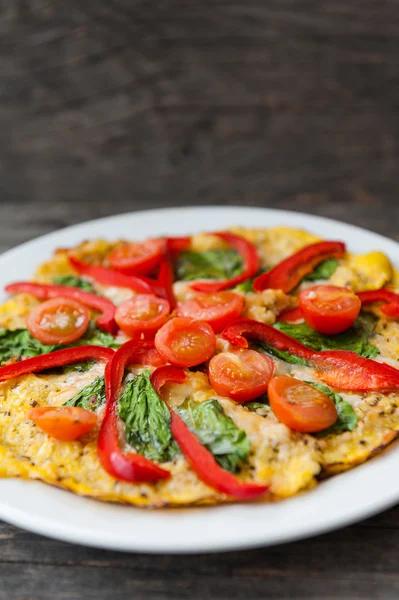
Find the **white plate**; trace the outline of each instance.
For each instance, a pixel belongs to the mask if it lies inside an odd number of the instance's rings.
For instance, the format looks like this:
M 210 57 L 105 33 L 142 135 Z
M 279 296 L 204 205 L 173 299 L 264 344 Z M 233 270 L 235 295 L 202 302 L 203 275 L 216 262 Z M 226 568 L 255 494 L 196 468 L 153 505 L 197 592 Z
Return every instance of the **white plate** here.
M 109 549 L 161 553 L 198 552 L 228 550 L 270 545 L 295 540 L 328 531 L 367 517 L 392 505 L 399 501 L 399 446 L 394 444 L 386 452 L 357 468 L 323 482 L 314 490 L 278 503 L 248 504 L 184 509 L 150 510 L 107 504 L 76 496 L 40 483 L 17 480 L 0 480 L 0 517 L 9 522 L 37 533 L 66 541 Z M 0 256 L 0 285 L 30 277 L 38 263 L 48 258 L 56 247 L 70 246 L 88 238 L 103 237 L 114 239 L 119 237 L 140 238 L 162 234 L 176 235 L 205 230 L 217 230 L 233 224 L 257 227 L 283 225 L 305 228 L 326 238 L 346 241 L 351 251 L 360 252 L 379 249 L 387 253 L 395 263 L 399 265 L 399 245 L 389 239 L 343 223 L 309 215 L 275 210 L 228 207 L 198 207 L 158 210 L 127 214 L 93 221 L 68 228 L 27 243 Z

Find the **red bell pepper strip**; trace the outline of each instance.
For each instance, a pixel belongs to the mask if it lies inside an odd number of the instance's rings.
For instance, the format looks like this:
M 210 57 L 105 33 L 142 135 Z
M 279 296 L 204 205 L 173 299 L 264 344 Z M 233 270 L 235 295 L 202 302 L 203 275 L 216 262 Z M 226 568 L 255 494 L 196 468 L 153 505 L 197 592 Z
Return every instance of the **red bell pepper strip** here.
M 177 305 L 177 301 L 174 293 L 173 286 L 174 276 L 173 269 L 170 258 L 168 253 L 166 253 L 162 260 L 159 268 L 158 279 L 158 284 L 164 289 L 166 298 L 169 302 L 171 310 L 175 309 Z
M 381 391 L 399 388 L 399 371 L 387 364 L 364 358 L 352 352 L 339 350 L 335 351 L 314 351 L 287 335 L 266 324 L 248 319 L 242 319 L 229 326 L 223 331 L 222 336 L 235 346 L 248 347 L 248 339 L 260 340 L 270 346 L 287 352 L 303 359 L 316 369 L 317 375 L 326 383 L 339 389 L 354 391 Z
M 306 247 L 281 262 L 269 271 L 261 275 L 254 280 L 253 287 L 256 292 L 260 292 L 266 289 L 280 289 L 286 293 L 290 292 L 293 289 L 300 283 L 304 276 L 312 272 L 317 265 L 329 258 L 334 257 L 341 257 L 345 252 L 345 244 L 341 242 L 331 241 L 326 241 L 313 244 Z
M 114 334 L 118 328 L 114 319 L 116 308 L 114 304 L 110 301 L 93 293 L 76 288 L 64 285 L 43 284 L 28 282 L 18 282 L 8 285 L 5 289 L 9 294 L 22 293 L 26 293 L 34 296 L 39 299 L 46 299 L 62 297 L 67 298 L 71 298 L 90 308 L 98 311 L 102 313 L 96 320 L 97 325 L 104 330 Z
M 261 496 L 268 490 L 269 486 L 252 483 L 248 483 L 241 481 L 218 464 L 211 453 L 203 446 L 178 415 L 168 406 L 171 417 L 171 431 L 185 457 L 194 471 L 202 481 L 219 492 L 240 499 L 249 499 Z M 157 368 L 151 375 L 151 382 L 159 395 L 162 387 L 166 382 L 171 381 L 177 383 L 183 383 L 186 379 L 186 375 L 181 368 L 170 366 Z
M 328 351 L 318 352 L 312 359 L 312 363 L 316 370 L 318 376 L 328 385 L 345 390 L 356 391 L 387 391 L 399 388 L 399 370 L 385 363 L 382 363 L 362 357 L 352 352 L 339 350 L 337 351 Z
M 244 348 L 248 347 L 248 340 L 258 340 L 279 350 L 285 351 L 309 362 L 313 356 L 315 351 L 293 338 L 273 327 L 255 320 L 243 318 L 226 327 L 222 333 L 222 337 L 234 345 Z
M 193 283 L 191 287 L 196 290 L 206 292 L 217 292 L 235 286 L 249 278 L 254 276 L 258 272 L 260 264 L 259 258 L 256 247 L 250 242 L 241 236 L 226 232 L 216 232 L 215 235 L 229 244 L 240 254 L 244 264 L 244 269 L 240 274 L 228 280 L 211 282 L 211 281 L 201 281 Z
M 106 394 L 106 403 L 98 440 L 98 455 L 104 469 L 112 476 L 118 479 L 135 483 L 156 481 L 170 477 L 170 473 L 138 453 L 124 453 L 119 446 L 119 436 L 117 406 L 122 384 L 125 368 L 129 363 L 139 363 L 140 347 L 139 342 L 135 339 L 127 342 L 116 351 L 112 359 L 108 364 L 105 372 Z
M 126 288 L 134 291 L 138 293 L 149 294 L 154 294 L 158 296 L 165 296 L 163 289 L 159 286 L 155 280 L 142 276 L 126 275 L 117 271 L 104 267 L 96 265 L 92 265 L 79 260 L 73 256 L 68 257 L 71 266 L 80 274 L 85 275 L 104 285 Z
M 279 315 L 277 320 L 280 322 L 293 323 L 294 323 L 302 319 L 303 321 L 303 316 L 302 311 L 300 307 L 298 307 L 285 311 Z
M 391 317 L 399 317 L 399 295 L 385 288 L 380 288 L 382 289 L 366 291 L 357 293 L 357 297 L 358 296 L 362 304 L 362 306 L 376 302 L 383 302 L 380 308 L 382 312 Z
M 8 380 L 23 375 L 42 371 L 48 369 L 86 360 L 95 360 L 110 361 L 114 355 L 115 351 L 109 348 L 92 345 L 86 345 L 58 350 L 50 353 L 27 359 L 11 364 L 0 367 L 0 382 Z

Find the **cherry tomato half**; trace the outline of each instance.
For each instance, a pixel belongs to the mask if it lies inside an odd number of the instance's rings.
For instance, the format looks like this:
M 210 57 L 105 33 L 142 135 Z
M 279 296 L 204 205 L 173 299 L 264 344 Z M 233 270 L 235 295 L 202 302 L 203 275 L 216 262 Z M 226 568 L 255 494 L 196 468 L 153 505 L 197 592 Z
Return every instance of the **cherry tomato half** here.
M 212 326 L 213 330 L 217 333 L 221 332 L 230 322 L 238 318 L 242 311 L 245 301 L 244 296 L 230 291 L 223 291 L 211 293 L 197 293 L 191 298 L 178 304 L 178 316 L 189 317 L 205 321 Z
M 311 287 L 304 290 L 300 293 L 299 299 L 299 303 L 305 320 L 308 325 L 317 331 L 324 334 L 337 334 L 343 332 L 353 325 L 360 311 L 361 306 L 361 302 L 354 292 L 346 288 L 335 286 L 324 286 L 320 285 Z
M 238 402 L 243 403 L 254 399 L 262 394 L 266 391 L 274 370 L 274 363 L 270 358 L 252 350 L 246 349 L 239 349 L 226 352 L 222 352 L 213 357 L 209 364 L 209 376 L 211 384 L 215 391 L 220 395 L 229 397 Z
M 199 364 L 209 359 L 215 350 L 216 344 L 216 337 L 210 325 L 206 322 L 184 317 L 177 317 L 170 320 L 161 327 L 156 334 L 155 339 L 155 346 L 162 356 L 172 365 L 184 367 L 188 368 Z
M 85 332 L 89 324 L 90 318 L 88 309 L 77 301 L 66 298 L 55 298 L 44 302 L 31 311 L 27 318 L 27 328 L 34 337 L 43 343 L 48 344 L 69 344 L 79 339 Z
M 56 439 L 64 441 L 70 441 L 75 440 L 93 428 L 97 421 L 96 414 L 88 410 L 78 407 L 67 406 L 55 407 L 46 406 L 48 407 L 35 407 L 29 411 L 27 416 L 41 429 L 50 436 Z
M 122 330 L 129 335 L 133 336 L 139 332 L 147 333 L 151 331 L 155 331 L 166 322 L 170 311 L 170 306 L 167 300 L 148 294 L 139 294 L 129 299 L 118 306 L 115 315 L 115 321 Z
M 166 244 L 165 240 L 161 239 L 151 239 L 140 243 L 128 243 L 114 249 L 108 256 L 108 260 L 112 268 L 123 273 L 133 275 L 145 275 L 151 273 L 159 263 L 165 252 Z
M 320 431 L 334 424 L 338 417 L 336 408 L 333 401 L 326 395 L 305 382 L 289 376 L 280 376 L 272 378 L 268 387 L 268 395 L 271 407 L 278 420 L 294 431 L 305 432 L 310 433 Z

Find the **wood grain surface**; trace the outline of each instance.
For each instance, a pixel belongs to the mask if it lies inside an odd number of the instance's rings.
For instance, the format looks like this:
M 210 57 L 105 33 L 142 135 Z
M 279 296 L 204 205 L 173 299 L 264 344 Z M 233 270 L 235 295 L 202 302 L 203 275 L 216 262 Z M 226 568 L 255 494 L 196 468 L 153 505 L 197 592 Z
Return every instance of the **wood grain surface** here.
M 189 0 L 0 0 L 0 251 L 44 233 L 87 219 L 138 209 L 199 204 L 228 204 L 285 208 L 324 215 L 357 224 L 399 240 L 398 221 L 399 4 L 397 0 L 204 0 L 200 3 Z M 215 555 L 176 557 L 120 554 L 68 545 L 36 536 L 4 524 L 0 525 L 0 600 L 110 600 L 223 599 L 289 598 L 396 599 L 399 595 L 399 511 L 398 507 L 368 521 L 315 539 L 269 549 Z

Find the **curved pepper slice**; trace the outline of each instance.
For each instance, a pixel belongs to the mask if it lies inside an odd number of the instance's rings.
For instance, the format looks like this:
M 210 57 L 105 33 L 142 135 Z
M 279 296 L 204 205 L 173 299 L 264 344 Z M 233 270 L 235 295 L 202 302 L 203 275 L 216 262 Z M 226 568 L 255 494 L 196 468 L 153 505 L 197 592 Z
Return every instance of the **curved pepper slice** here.
M 306 247 L 281 262 L 269 271 L 261 275 L 254 280 L 253 287 L 256 292 L 260 292 L 266 289 L 280 289 L 286 293 L 290 292 L 293 289 L 300 283 L 304 276 L 312 272 L 317 265 L 331 257 L 341 257 L 345 252 L 345 243 L 334 241 L 326 241 L 313 244 Z
M 270 486 L 243 482 L 221 467 L 216 461 L 213 456 L 199 441 L 182 420 L 169 406 L 171 417 L 171 431 L 185 457 L 194 471 L 203 482 L 221 493 L 240 499 L 249 499 L 258 497 L 266 493 Z M 166 382 L 171 381 L 177 383 L 183 383 L 186 379 L 186 375 L 181 368 L 166 365 L 155 370 L 151 377 L 151 382 L 159 395 L 162 387 Z
M 196 290 L 206 292 L 217 292 L 235 286 L 249 278 L 254 276 L 259 270 L 260 262 L 256 247 L 250 242 L 241 236 L 226 232 L 216 232 L 215 235 L 229 244 L 240 254 L 244 264 L 244 269 L 239 275 L 227 280 L 211 282 L 212 281 L 200 281 L 192 284 L 191 287 Z
M 361 306 L 377 302 L 381 302 L 383 303 L 380 308 L 382 312 L 391 317 L 399 317 L 399 295 L 385 288 L 380 288 L 382 289 L 366 291 L 357 293 L 357 297 L 358 296 L 362 304 Z
M 225 339 L 234 345 L 244 348 L 248 347 L 248 340 L 258 340 L 279 350 L 285 351 L 298 357 L 310 362 L 311 359 L 316 352 L 295 339 L 269 325 L 250 319 L 240 319 L 225 328 L 221 335 Z
M 340 389 L 354 391 L 379 391 L 395 389 L 399 389 L 399 371 L 387 364 L 364 358 L 352 352 L 339 350 L 335 351 L 315 351 L 305 346 L 296 340 L 269 325 L 248 319 L 242 319 L 229 326 L 223 331 L 222 336 L 235 346 L 248 347 L 248 339 L 260 340 L 270 346 L 287 352 L 303 359 L 316 369 L 317 375 L 327 384 Z
M 98 455 L 104 469 L 112 476 L 118 479 L 130 482 L 150 482 L 171 477 L 169 472 L 137 453 L 124 453 L 119 446 L 119 436 L 117 406 L 122 384 L 125 368 L 128 364 L 136 362 L 140 363 L 139 357 L 141 348 L 138 340 L 134 339 L 127 342 L 116 351 L 112 359 L 108 364 L 105 372 L 106 394 L 106 403 L 98 440 Z
M 112 302 L 107 299 L 90 292 L 85 291 L 78 288 L 62 285 L 43 284 L 28 282 L 17 282 L 12 284 L 7 285 L 5 289 L 7 293 L 13 294 L 18 293 L 25 293 L 30 294 L 39 299 L 46 299 L 62 297 L 67 298 L 71 298 L 86 306 L 102 313 L 96 320 L 97 325 L 104 330 L 114 334 L 118 328 L 115 322 L 114 318 L 116 307 Z
M 167 252 L 162 260 L 159 268 L 158 277 L 158 282 L 165 292 L 165 296 L 169 303 L 172 311 L 177 305 L 177 301 L 174 293 L 173 286 L 174 276 L 170 258 Z
M 80 274 L 85 275 L 102 284 L 116 287 L 120 287 L 130 289 L 138 293 L 149 294 L 154 294 L 158 296 L 165 296 L 163 289 L 159 286 L 155 280 L 142 276 L 126 275 L 117 271 L 104 267 L 96 265 L 92 265 L 79 260 L 73 256 L 68 257 L 71 266 Z
M 98 360 L 109 361 L 113 356 L 115 351 L 109 348 L 93 345 L 84 345 L 55 351 L 50 353 L 27 359 L 11 364 L 0 367 L 0 382 L 5 381 L 23 375 L 42 371 L 50 368 L 64 366 L 76 362 L 87 360 Z
M 340 350 L 336 351 L 324 351 L 316 353 L 312 360 L 312 363 L 316 370 L 319 377 L 328 385 L 345 390 L 356 391 L 387 391 L 399 388 L 399 370 L 385 363 L 380 363 L 376 361 L 362 357 L 352 352 Z

